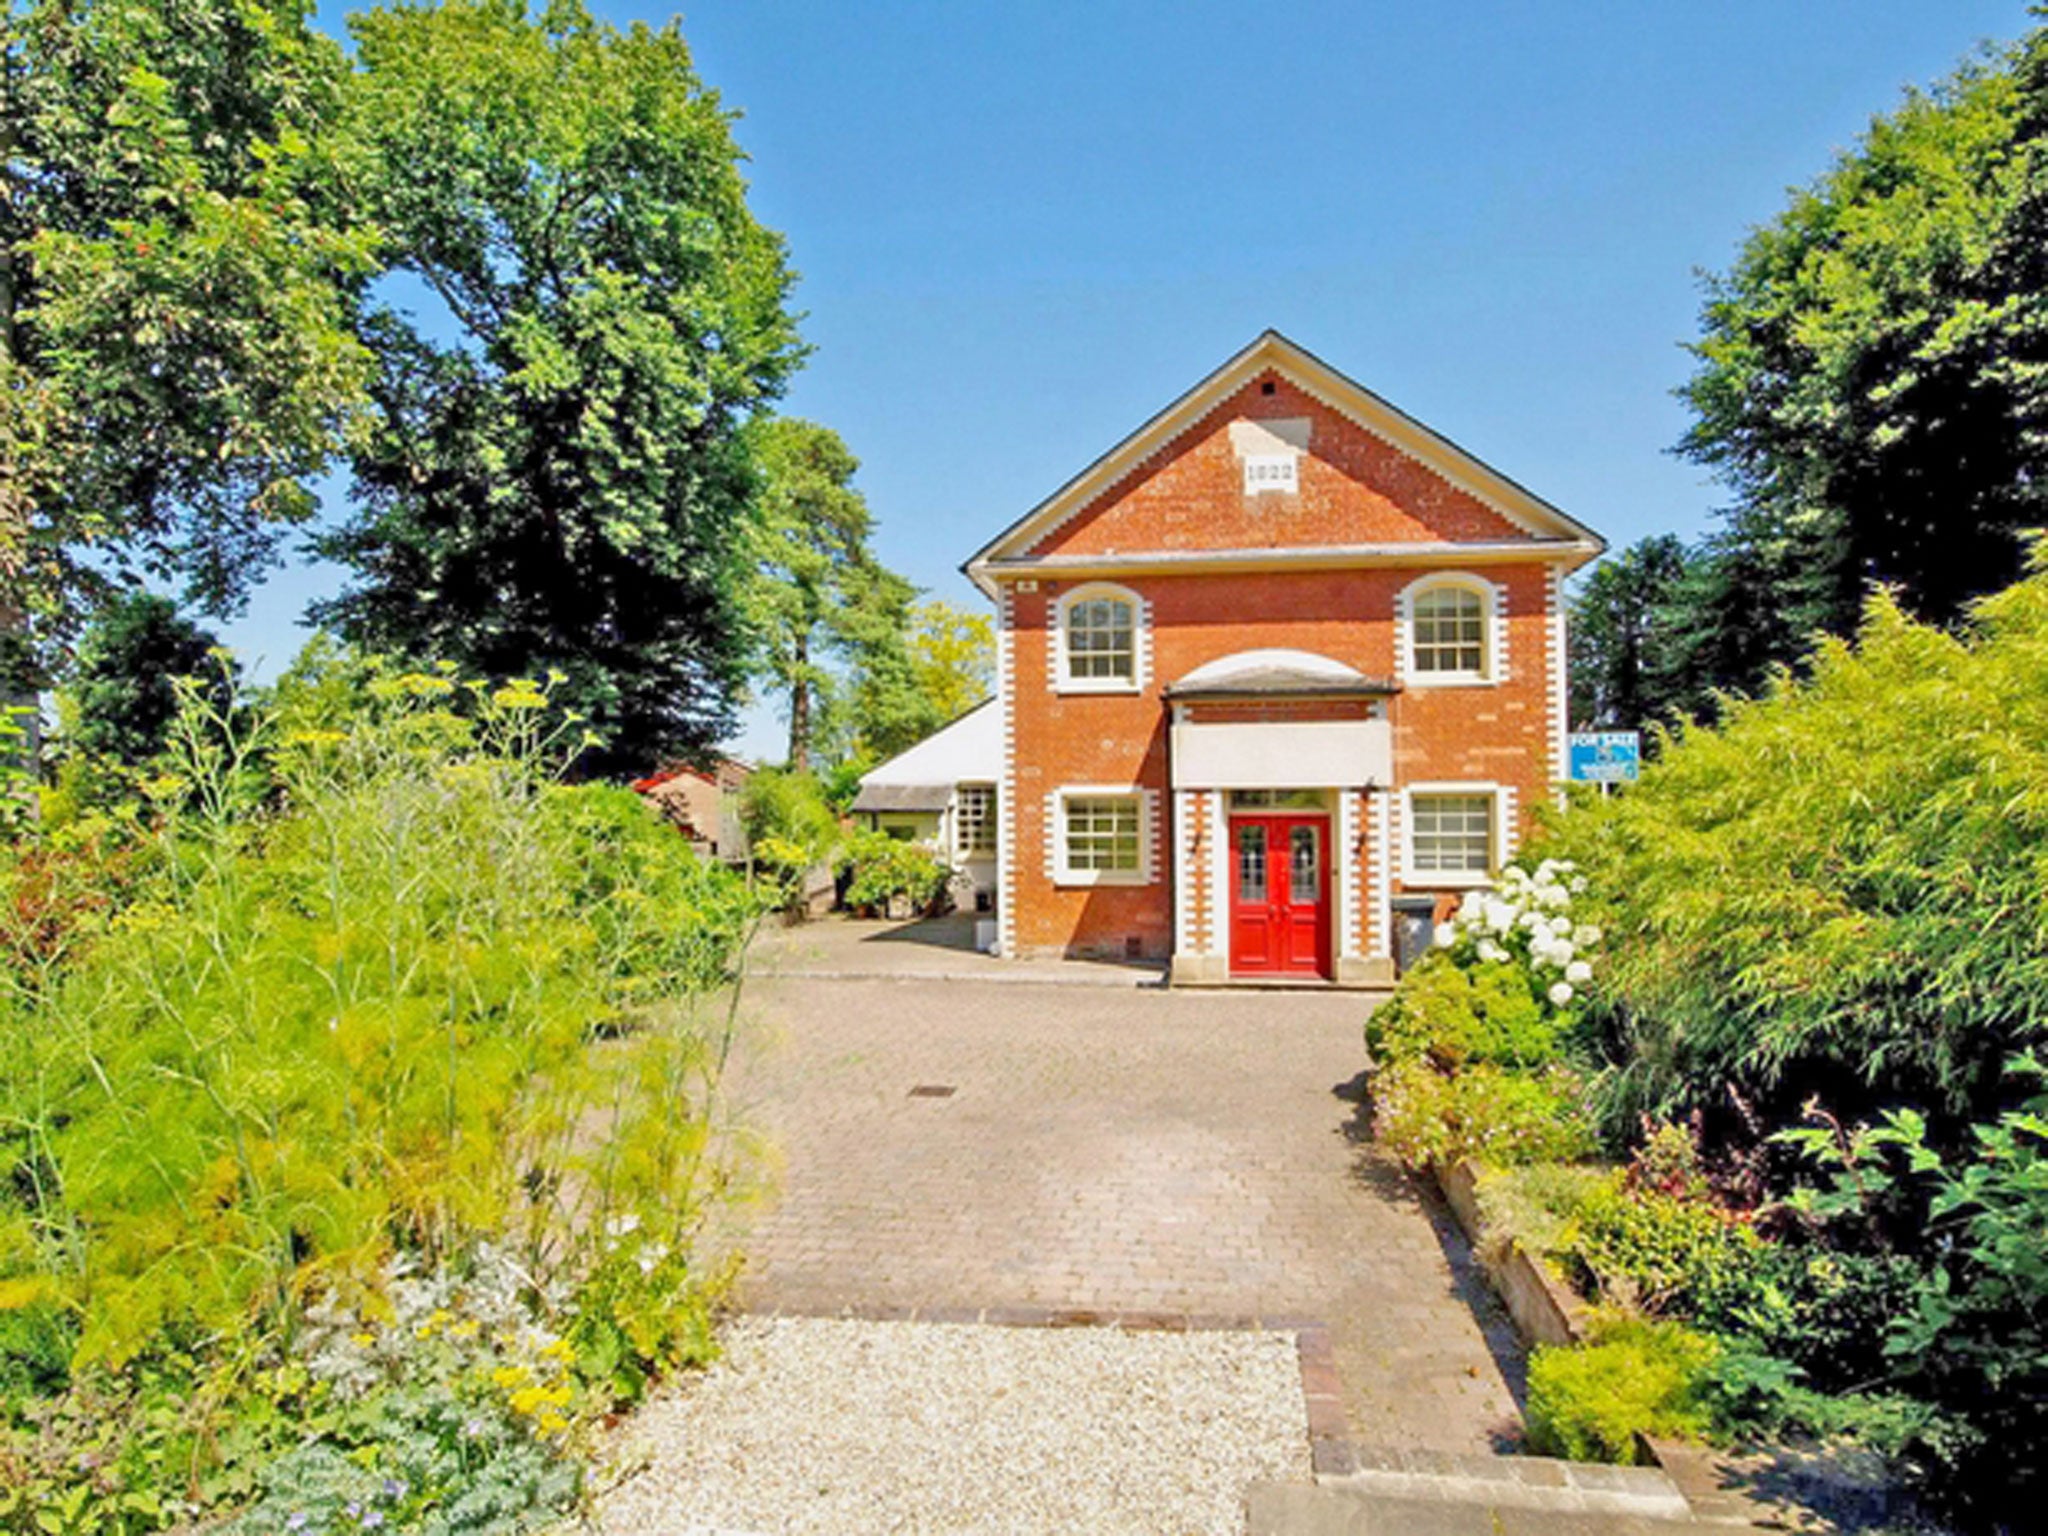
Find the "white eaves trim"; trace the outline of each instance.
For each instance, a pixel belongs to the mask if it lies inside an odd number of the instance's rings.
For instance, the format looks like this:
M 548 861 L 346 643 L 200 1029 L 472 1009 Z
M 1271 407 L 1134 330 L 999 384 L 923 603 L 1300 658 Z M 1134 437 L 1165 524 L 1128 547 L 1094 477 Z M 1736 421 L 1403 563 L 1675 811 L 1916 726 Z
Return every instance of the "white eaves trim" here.
M 1496 564 L 1553 564 L 1574 570 L 1604 550 L 1603 542 L 1539 540 L 1483 542 L 1431 541 L 1161 552 L 1108 555 L 1061 555 L 1011 558 L 976 563 L 967 573 L 992 596 L 1000 582 L 1023 578 L 1070 580 L 1180 574 L 1273 571 L 1299 568 L 1326 569 Z

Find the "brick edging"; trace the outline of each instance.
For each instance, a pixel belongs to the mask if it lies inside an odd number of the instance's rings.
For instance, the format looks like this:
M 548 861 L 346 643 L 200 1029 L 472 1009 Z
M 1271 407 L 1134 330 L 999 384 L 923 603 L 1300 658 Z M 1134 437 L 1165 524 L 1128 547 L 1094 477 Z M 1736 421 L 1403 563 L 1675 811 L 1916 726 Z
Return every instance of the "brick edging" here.
M 1311 1475 L 1317 1478 L 1354 1472 L 1360 1463 L 1356 1447 L 1349 1437 L 1349 1425 L 1343 1404 L 1342 1383 L 1335 1361 L 1334 1348 L 1328 1327 L 1318 1322 L 1308 1322 L 1296 1330 L 1296 1345 L 1311 1455 Z

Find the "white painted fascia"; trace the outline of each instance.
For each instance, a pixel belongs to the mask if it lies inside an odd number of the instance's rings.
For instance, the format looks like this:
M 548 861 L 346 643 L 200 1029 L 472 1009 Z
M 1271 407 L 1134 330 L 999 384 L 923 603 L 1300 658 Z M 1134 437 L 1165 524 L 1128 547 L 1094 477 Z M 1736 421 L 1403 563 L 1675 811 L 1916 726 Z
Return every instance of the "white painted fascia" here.
M 1343 545 L 1138 552 L 1123 554 L 1026 556 L 970 563 L 966 572 L 984 592 L 994 596 L 1004 583 L 1021 578 L 1058 580 L 1107 579 L 1162 575 L 1491 564 L 1553 563 L 1570 572 L 1599 555 L 1604 546 L 1596 542 L 1546 540 L 1465 542 L 1418 540 Z

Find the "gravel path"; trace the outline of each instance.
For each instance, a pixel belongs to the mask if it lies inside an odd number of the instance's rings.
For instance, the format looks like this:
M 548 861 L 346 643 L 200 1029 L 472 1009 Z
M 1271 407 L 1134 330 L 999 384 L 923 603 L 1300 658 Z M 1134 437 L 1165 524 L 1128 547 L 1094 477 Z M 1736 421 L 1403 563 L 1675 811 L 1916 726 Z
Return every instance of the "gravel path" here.
M 1242 1332 L 1150 1333 L 784 1318 L 742 1321 L 729 1330 L 722 1362 L 653 1401 L 621 1431 L 621 1458 L 647 1466 L 600 1502 L 599 1526 L 609 1536 L 920 1532 L 1123 1533 L 1180 1536 L 1241 1531 L 1243 1487 L 1250 1481 L 1309 1478 L 1300 1377 L 1291 1335 Z

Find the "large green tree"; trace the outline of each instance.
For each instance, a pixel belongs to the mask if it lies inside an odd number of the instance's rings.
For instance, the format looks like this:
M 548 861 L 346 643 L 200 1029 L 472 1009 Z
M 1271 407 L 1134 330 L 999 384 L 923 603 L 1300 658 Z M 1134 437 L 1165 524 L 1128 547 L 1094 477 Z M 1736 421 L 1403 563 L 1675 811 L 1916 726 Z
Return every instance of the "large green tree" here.
M 0 513 L 0 617 L 15 681 L 34 674 L 118 577 L 146 573 L 170 582 L 207 609 L 228 609 L 271 555 L 281 529 L 311 512 L 308 479 L 322 469 L 362 395 L 368 359 L 349 328 L 349 293 L 371 262 L 370 232 L 340 228 L 312 133 L 333 112 L 346 68 L 340 49 L 308 28 L 300 0 L 9 0 L 0 41 Z
M 875 564 L 861 574 L 847 625 L 853 663 L 847 731 L 849 749 L 856 755 L 884 759 L 918 742 L 949 718 L 943 701 L 930 687 L 929 669 L 919 661 L 913 615 L 917 588 L 897 574 Z
M 744 590 L 745 614 L 756 646 L 752 671 L 759 685 L 780 698 L 788 720 L 788 765 L 799 772 L 808 770 L 823 720 L 842 684 L 833 662 L 850 659 L 890 619 L 867 611 L 890 595 L 868 544 L 873 521 L 863 495 L 851 484 L 859 463 L 835 431 L 797 418 L 767 417 L 753 424 L 745 435 L 760 478 L 747 531 L 751 569 Z
M 994 684 L 995 652 L 993 624 L 988 614 L 974 612 L 935 598 L 918 604 L 911 612 L 908 644 L 920 691 L 929 699 L 942 720 L 954 719 L 988 697 Z
M 1636 729 L 1669 716 L 1671 703 L 1668 679 L 1667 605 L 1687 570 L 1686 550 L 1676 535 L 1661 535 L 1643 540 L 1594 567 L 1572 603 L 1570 634 L 1571 721 L 1580 729 Z
M 185 615 L 171 599 L 154 593 L 131 593 L 107 603 L 84 633 L 66 686 L 71 702 L 69 744 L 82 753 L 135 768 L 163 752 L 180 707 L 175 679 L 195 678 L 216 711 L 231 709 L 236 670 L 213 634 Z
M 1890 585 L 1910 611 L 1944 625 L 1960 621 L 1971 598 L 2010 583 L 2022 569 L 2021 531 L 2048 521 L 2048 117 L 2048 32 L 2040 31 L 1875 120 L 1861 141 L 1746 243 L 1731 270 L 1710 282 L 1696 372 L 1680 393 L 1696 416 L 1681 451 L 1717 470 L 1736 495 L 1725 530 L 1706 550 L 1686 603 L 1695 682 L 1752 690 L 1772 665 L 1803 657 L 1815 631 L 1850 633 L 1872 588 Z
M 490 675 L 564 673 L 560 696 L 585 712 L 607 744 L 597 768 L 629 768 L 707 748 L 730 728 L 748 655 L 739 597 L 746 574 L 744 520 L 755 477 L 739 429 L 777 395 L 800 358 L 782 241 L 749 213 L 730 114 L 699 79 L 678 28 L 603 27 L 573 0 L 532 12 L 519 0 L 451 0 L 430 9 L 382 8 L 352 18 L 358 60 L 341 129 L 342 157 L 396 272 L 419 286 L 421 318 L 387 304 L 365 319 L 376 361 L 374 428 L 354 459 L 359 512 L 322 546 L 357 572 L 350 588 L 316 615 L 370 646 Z

